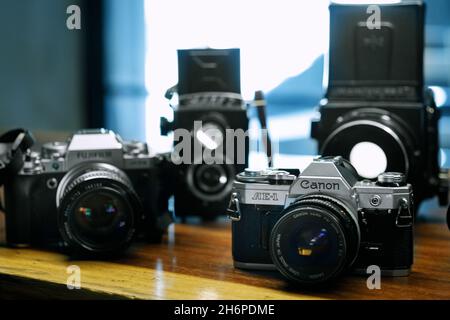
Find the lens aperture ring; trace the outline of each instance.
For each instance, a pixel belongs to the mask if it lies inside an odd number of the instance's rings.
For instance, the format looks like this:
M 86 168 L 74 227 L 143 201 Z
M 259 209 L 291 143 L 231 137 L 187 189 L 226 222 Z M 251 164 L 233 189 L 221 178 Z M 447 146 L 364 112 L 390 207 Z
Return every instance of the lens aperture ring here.
M 85 173 L 80 175 L 67 185 L 63 192 L 62 197 L 63 198 L 81 183 L 93 179 L 106 179 L 118 182 L 131 191 L 133 190 L 131 184 L 128 179 L 124 179 L 118 174 L 112 171 L 102 170 L 97 170 L 93 171 L 89 171 Z

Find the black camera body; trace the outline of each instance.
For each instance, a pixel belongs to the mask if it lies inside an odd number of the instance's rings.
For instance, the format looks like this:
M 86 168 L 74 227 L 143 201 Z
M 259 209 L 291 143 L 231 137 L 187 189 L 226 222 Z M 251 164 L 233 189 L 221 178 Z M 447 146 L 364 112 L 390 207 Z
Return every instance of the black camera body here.
M 229 104 L 223 104 L 223 100 L 215 97 L 216 103 L 206 102 L 206 104 L 182 106 L 174 112 L 174 124 L 177 129 L 184 129 L 192 133 L 192 154 L 190 163 L 174 166 L 175 174 L 175 212 L 178 217 L 199 216 L 209 221 L 220 215 L 225 215 L 231 190 L 235 175 L 245 169 L 248 165 L 248 151 L 249 145 L 247 136 L 241 134 L 239 139 L 244 140 L 243 148 L 239 148 L 238 139 L 226 140 L 227 131 L 236 129 L 245 134 L 248 129 L 247 111 L 240 97 L 229 98 Z M 202 155 L 206 147 L 200 143 L 196 137 L 199 130 L 218 130 L 223 138 L 222 146 L 213 152 L 217 160 L 207 164 L 208 158 Z M 201 127 L 193 128 L 197 120 Z M 199 152 L 195 153 L 196 144 Z M 214 93 L 208 96 L 214 98 Z M 202 95 L 207 100 L 208 98 Z
M 277 270 L 290 280 L 307 285 L 321 284 L 334 279 L 347 270 L 365 274 L 369 266 L 377 265 L 384 276 L 408 276 L 413 262 L 413 232 L 414 210 L 411 185 L 405 184 L 405 176 L 399 173 L 384 173 L 379 176 L 377 182 L 359 180 L 356 171 L 347 161 L 340 157 L 315 159 L 299 176 L 283 170 L 269 170 L 261 172 L 247 170 L 237 176 L 229 208 L 229 213 L 232 220 L 232 249 L 235 268 L 262 270 Z
M 173 161 L 177 164 L 173 166 L 175 191 L 174 200 L 176 216 L 184 218 L 188 216 L 199 216 L 206 220 L 211 220 L 221 215 L 225 215 L 231 190 L 235 175 L 248 166 L 248 153 L 249 147 L 247 107 L 240 93 L 240 66 L 239 49 L 218 50 L 210 49 L 178 50 L 179 72 L 179 82 L 177 87 L 178 103 L 174 108 L 174 119 L 171 123 L 163 119 L 162 126 L 162 134 L 166 134 L 171 131 L 175 132 Z M 178 150 L 179 146 L 187 142 L 188 139 L 187 150 Z M 182 157 L 184 161 L 175 160 Z
M 442 204 L 446 204 L 448 191 L 440 182 L 438 124 L 440 116 L 431 89 L 424 89 L 423 71 L 424 15 L 424 4 L 414 3 L 410 4 L 380 5 L 381 21 L 378 29 L 370 29 L 366 21 L 369 16 L 365 5 L 330 5 L 331 24 L 329 66 L 329 83 L 326 97 L 319 107 L 320 119 L 313 122 L 311 136 L 318 141 L 319 154 L 325 156 L 340 155 L 351 161 L 362 178 L 374 179 L 383 171 L 405 172 L 408 182 L 414 185 L 416 205 L 425 199 L 439 195 Z
M 439 110 L 436 108 L 431 91 L 426 91 L 424 102 L 384 102 L 350 101 L 344 102 L 328 100 L 325 104 L 320 106 L 320 121 L 315 122 L 312 127 L 312 137 L 318 141 L 319 154 L 326 156 L 340 154 L 346 159 L 352 160 L 352 152 L 358 144 L 370 143 L 379 147 L 386 155 L 386 165 L 381 171 L 406 172 L 409 181 L 415 188 L 415 195 L 417 204 L 428 198 L 440 195 L 441 203 L 445 205 L 448 191 L 442 189 L 439 177 L 440 171 L 438 159 L 439 152 L 438 129 Z M 360 177 L 372 179 L 377 172 L 366 174 L 359 170 Z M 368 158 L 363 165 L 373 165 Z M 354 160 L 352 164 L 358 167 Z
M 168 202 L 170 191 L 162 175 L 168 161 L 164 155 L 150 156 L 146 144 L 138 142 L 125 142 L 112 132 L 103 129 L 81 131 L 75 134 L 66 142 L 55 142 L 44 144 L 40 153 L 30 151 L 25 155 L 22 170 L 5 180 L 6 232 L 8 245 L 15 246 L 33 245 L 40 246 L 53 246 L 66 248 L 70 253 L 77 255 L 111 255 L 119 253 L 128 247 L 133 239 L 142 238 L 152 242 L 158 242 L 172 218 L 168 210 Z

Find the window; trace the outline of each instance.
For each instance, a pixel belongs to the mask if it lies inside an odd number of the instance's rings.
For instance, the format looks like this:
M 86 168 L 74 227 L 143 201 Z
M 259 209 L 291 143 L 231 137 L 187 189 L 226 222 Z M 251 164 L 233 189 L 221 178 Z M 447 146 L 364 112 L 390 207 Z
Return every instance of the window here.
M 296 87 L 291 85 L 292 81 L 286 80 L 300 74 L 309 68 L 327 49 L 328 19 L 328 0 L 300 1 L 247 1 L 235 0 L 221 1 L 195 0 L 171 0 L 163 1 L 145 0 L 145 15 L 147 36 L 146 85 L 149 95 L 147 106 L 147 139 L 163 149 L 170 148 L 171 140 L 160 137 L 158 121 L 161 115 L 171 118 L 171 111 L 164 97 L 165 90 L 177 83 L 177 49 L 204 47 L 219 48 L 237 47 L 241 49 L 241 79 L 244 98 L 251 99 L 255 90 L 263 90 L 269 93 L 269 112 L 273 117 L 269 123 L 272 131 L 280 134 L 279 138 L 288 141 L 309 133 L 309 121 L 304 114 L 298 114 L 299 119 L 305 122 L 305 127 L 300 130 L 287 130 L 290 126 L 285 122 L 292 121 L 292 115 L 286 118 L 286 113 L 298 113 L 298 104 L 304 101 L 308 106 L 308 113 L 322 96 L 322 72 L 321 59 L 316 69 L 312 86 L 311 79 L 304 81 L 305 86 Z
M 241 1 L 237 0 L 220 1 L 196 0 L 108 0 L 105 5 L 107 70 L 106 80 L 106 126 L 120 132 L 125 138 L 146 139 L 155 151 L 168 151 L 173 140 L 159 135 L 159 120 L 162 115 L 171 119 L 172 113 L 164 96 L 166 89 L 177 83 L 177 49 L 203 47 L 222 48 L 237 47 L 241 49 L 241 77 L 244 98 L 251 99 L 255 90 L 264 89 L 268 101 L 269 125 L 273 135 L 279 139 L 279 152 L 285 155 L 316 154 L 316 143 L 309 138 L 310 120 L 313 114 L 313 108 L 323 96 L 323 56 L 328 46 L 328 0 Z M 450 159 L 450 115 L 446 108 L 450 94 L 450 24 L 447 17 L 450 12 L 450 3 L 445 0 L 428 1 L 426 34 L 425 69 L 426 83 L 434 88 L 438 104 L 442 106 L 444 116 L 440 126 L 443 160 Z

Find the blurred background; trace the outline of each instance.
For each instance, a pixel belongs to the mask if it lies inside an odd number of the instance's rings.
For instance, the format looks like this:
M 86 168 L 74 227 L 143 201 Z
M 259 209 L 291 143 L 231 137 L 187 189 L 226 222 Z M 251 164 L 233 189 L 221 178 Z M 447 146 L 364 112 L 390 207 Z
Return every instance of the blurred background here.
M 154 151 L 168 151 L 172 143 L 171 137 L 161 137 L 159 133 L 159 117 L 164 116 L 171 119 L 172 114 L 164 95 L 166 89 L 177 83 L 177 49 L 202 47 L 223 48 L 237 47 L 241 49 L 242 86 L 244 98 L 251 99 L 255 90 L 263 89 L 268 101 L 269 128 L 279 143 L 279 153 L 288 158 L 300 155 L 315 155 L 316 143 L 309 139 L 310 121 L 314 114 L 314 108 L 323 96 L 324 55 L 328 46 L 328 0 L 265 0 L 261 1 L 154 0 L 1 0 L 0 6 L 0 130 L 21 126 L 36 131 L 55 131 L 68 132 L 87 127 L 106 127 L 118 132 L 126 139 L 147 140 Z M 427 0 L 427 14 L 425 67 L 426 83 L 434 89 L 438 103 L 444 116 L 441 122 L 442 165 L 450 167 L 450 95 L 450 2 L 446 0 Z M 68 30 L 66 8 L 71 5 L 78 5 L 81 10 L 81 30 Z

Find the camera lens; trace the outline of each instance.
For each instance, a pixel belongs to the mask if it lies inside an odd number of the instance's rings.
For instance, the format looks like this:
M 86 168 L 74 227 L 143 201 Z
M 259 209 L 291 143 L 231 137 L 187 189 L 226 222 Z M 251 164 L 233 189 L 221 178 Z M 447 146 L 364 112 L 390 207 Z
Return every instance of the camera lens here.
M 218 148 L 223 144 L 224 138 L 224 129 L 220 125 L 213 122 L 206 122 L 195 132 L 195 136 L 202 145 L 207 149 L 214 150 Z
M 193 165 L 189 166 L 186 172 L 186 182 L 189 189 L 196 197 L 205 201 L 215 201 L 222 200 L 226 197 L 228 197 L 233 185 L 233 179 L 235 176 L 235 169 L 232 165 L 212 163 L 214 164 L 208 164 L 204 163 L 204 164 Z
M 103 190 L 96 192 L 92 192 L 84 195 L 74 206 L 73 215 L 70 219 L 73 230 L 79 239 L 83 239 L 83 241 L 91 246 L 95 246 L 106 243 L 112 243 L 114 239 L 123 237 L 126 232 L 126 227 L 129 223 L 130 211 L 132 210 L 121 195 L 112 190 Z
M 203 192 L 208 193 L 213 193 L 220 192 L 227 185 L 228 181 L 227 173 L 223 167 L 219 165 L 205 165 L 198 167 L 195 173 L 195 179 L 199 189 Z
M 70 248 L 82 254 L 111 254 L 118 253 L 128 246 L 135 232 L 135 228 L 141 209 L 138 199 L 134 192 L 131 184 L 126 175 L 120 170 L 108 164 L 92 164 L 80 167 L 68 172 L 61 182 L 57 192 L 58 206 L 59 211 L 58 220 L 61 235 Z
M 349 160 L 358 172 L 359 176 L 364 179 L 375 179 L 380 174 L 386 171 L 404 172 L 406 175 L 414 170 L 410 151 L 414 149 L 414 140 L 410 132 L 402 120 L 382 110 L 370 109 L 360 109 L 344 116 L 337 123 L 321 147 L 320 154 L 327 156 L 339 154 L 344 158 Z
M 382 173 L 386 171 L 387 165 L 387 157 L 385 153 L 381 147 L 374 143 L 370 142 L 359 142 L 354 146 L 350 152 L 349 159 L 352 164 L 354 164 L 360 176 L 367 179 L 373 179 L 377 177 Z
M 282 217 L 276 224 L 271 232 L 270 252 L 274 263 L 280 272 L 289 279 L 302 284 L 309 285 L 324 283 L 337 277 L 351 265 L 355 259 L 359 248 L 359 230 L 355 217 L 347 207 L 339 201 L 330 197 L 322 195 L 312 195 L 300 199 L 284 211 Z

